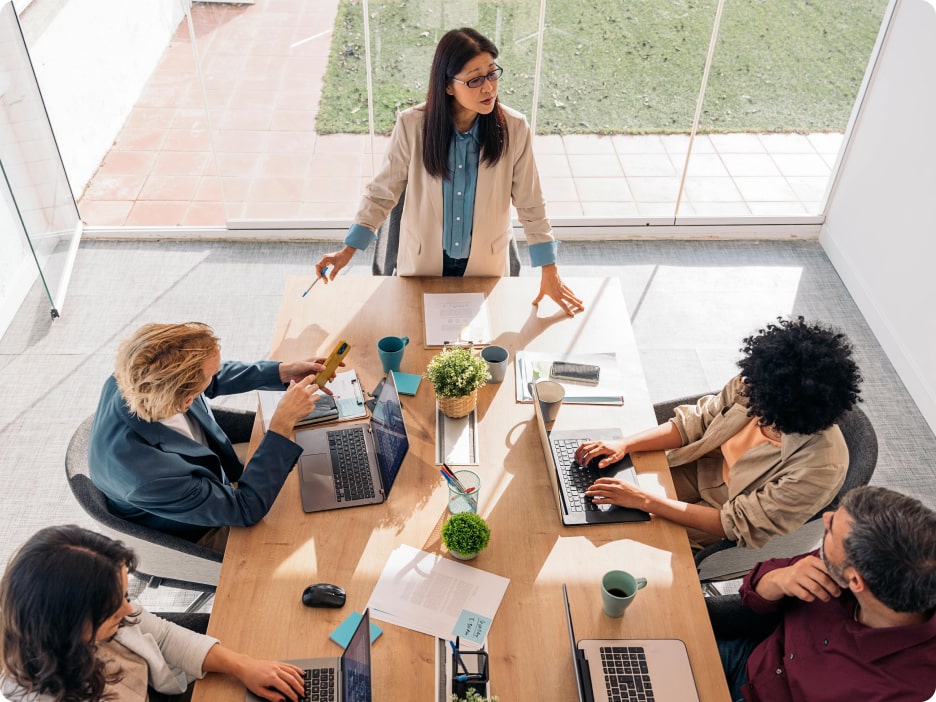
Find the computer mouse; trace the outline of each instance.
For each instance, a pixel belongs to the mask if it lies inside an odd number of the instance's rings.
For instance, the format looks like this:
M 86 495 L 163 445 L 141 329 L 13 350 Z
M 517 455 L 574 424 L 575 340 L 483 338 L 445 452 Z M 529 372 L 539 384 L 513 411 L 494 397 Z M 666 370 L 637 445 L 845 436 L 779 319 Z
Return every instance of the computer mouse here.
M 345 603 L 346 594 L 344 589 L 335 585 L 324 583 L 320 583 L 311 585 L 304 590 L 302 597 L 303 604 L 309 607 L 341 608 Z

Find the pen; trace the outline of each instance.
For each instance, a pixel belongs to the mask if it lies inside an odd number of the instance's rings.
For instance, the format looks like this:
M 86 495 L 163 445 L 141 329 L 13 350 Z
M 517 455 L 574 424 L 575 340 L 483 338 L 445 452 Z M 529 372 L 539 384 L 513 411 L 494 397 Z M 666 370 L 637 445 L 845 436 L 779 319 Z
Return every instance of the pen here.
M 320 279 L 325 277 L 328 270 L 330 266 L 325 266 L 322 270 L 320 276 L 316 277 L 307 289 L 302 293 L 302 297 L 305 297 L 311 290 Z

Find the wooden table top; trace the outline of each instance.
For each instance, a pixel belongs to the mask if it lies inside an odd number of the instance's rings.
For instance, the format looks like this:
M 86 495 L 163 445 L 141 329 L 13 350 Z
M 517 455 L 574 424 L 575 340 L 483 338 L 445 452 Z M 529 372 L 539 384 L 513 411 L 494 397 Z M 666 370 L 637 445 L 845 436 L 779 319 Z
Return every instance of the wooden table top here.
M 567 582 L 577 638 L 678 638 L 686 642 L 701 700 L 719 702 L 729 697 L 685 531 L 661 518 L 638 524 L 564 527 L 559 519 L 531 404 L 516 403 L 512 366 L 502 384 L 487 384 L 479 393 L 480 465 L 473 467 L 483 481 L 479 510 L 492 529 L 491 545 L 469 564 L 511 579 L 489 634 L 491 689 L 504 702 L 576 699 L 576 688 L 560 585 Z M 435 405 L 431 385 L 423 381 L 416 396 L 402 398 L 411 447 L 389 499 L 380 505 L 309 514 L 302 513 L 296 470 L 290 475 L 269 514 L 256 526 L 231 530 L 208 631 L 231 648 L 260 658 L 285 659 L 340 655 L 341 649 L 327 638 L 352 610 L 363 611 L 389 555 L 401 543 L 447 556 L 438 534 L 447 514 L 447 488 L 434 461 Z M 385 335 L 409 336 L 401 371 L 420 374 L 436 350 L 423 346 L 423 292 L 485 292 L 496 343 L 508 349 L 513 361 L 516 350 L 564 352 L 616 351 L 627 384 L 624 406 L 562 405 L 555 428 L 616 427 L 626 433 L 653 426 L 655 421 L 623 297 L 617 280 L 597 278 L 566 280 L 587 306 L 586 311 L 570 320 L 549 300 L 532 307 L 539 281 L 535 278 L 452 278 L 340 277 L 330 285 L 318 285 L 302 299 L 311 276 L 288 277 L 269 357 L 286 361 L 327 354 L 340 338 L 352 343 L 347 365 L 356 369 L 365 389 L 373 389 L 382 375 L 375 342 Z M 373 646 L 374 699 L 435 700 L 435 641 L 431 637 L 378 621 L 384 632 Z M 601 612 L 600 577 L 610 569 L 625 569 L 650 581 L 621 619 L 611 619 Z M 315 582 L 335 583 L 347 589 L 347 604 L 340 610 L 306 608 L 300 600 L 304 587 Z M 233 678 L 211 674 L 196 685 L 195 702 L 241 700 L 244 688 Z M 641 483 L 672 492 L 672 481 L 662 452 L 634 456 Z

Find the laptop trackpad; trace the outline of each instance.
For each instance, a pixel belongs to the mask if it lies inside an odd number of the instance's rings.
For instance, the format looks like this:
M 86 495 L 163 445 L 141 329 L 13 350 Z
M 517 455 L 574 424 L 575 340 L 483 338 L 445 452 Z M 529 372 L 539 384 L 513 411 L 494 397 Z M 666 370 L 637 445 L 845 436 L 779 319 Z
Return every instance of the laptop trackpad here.
M 303 455 L 312 454 L 325 454 L 329 453 L 327 433 L 318 428 L 312 430 L 296 432 L 296 441 L 303 449 Z

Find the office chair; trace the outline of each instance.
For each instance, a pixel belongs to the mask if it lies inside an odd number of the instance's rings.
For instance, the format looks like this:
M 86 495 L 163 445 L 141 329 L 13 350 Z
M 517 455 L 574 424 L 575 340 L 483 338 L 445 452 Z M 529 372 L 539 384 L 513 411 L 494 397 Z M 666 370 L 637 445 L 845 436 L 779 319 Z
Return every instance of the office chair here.
M 104 494 L 94 486 L 89 476 L 88 445 L 94 414 L 83 421 L 73 434 L 67 450 L 65 464 L 68 483 L 78 503 L 98 524 L 102 533 L 124 543 L 136 552 L 139 569 L 133 574 L 151 587 L 165 586 L 202 592 L 185 612 L 195 612 L 214 595 L 219 577 L 223 553 L 157 530 L 125 520 L 110 511 Z
M 798 529 L 788 534 L 774 537 L 759 549 L 740 547 L 733 540 L 723 539 L 695 553 L 695 563 L 700 580 L 707 595 L 721 595 L 714 583 L 742 578 L 759 562 L 776 557 L 790 557 L 816 549 L 823 538 L 824 529 L 821 517 L 824 512 L 836 509 L 841 498 L 852 488 L 868 484 L 875 469 L 878 452 L 878 443 L 874 429 L 864 412 L 856 407 L 839 418 L 837 423 L 842 433 L 849 451 L 849 462 L 844 483 L 830 504 L 817 513 Z M 658 423 L 663 423 L 672 417 L 676 406 L 696 403 L 701 394 L 676 399 L 653 405 Z
M 399 239 L 400 225 L 406 193 L 404 188 L 397 203 L 392 210 L 388 218 L 378 230 L 372 265 L 372 274 L 376 276 L 391 276 L 397 274 L 397 258 L 399 246 Z M 509 273 L 511 277 L 519 277 L 521 265 L 518 246 L 515 238 L 511 236 L 509 244 Z

